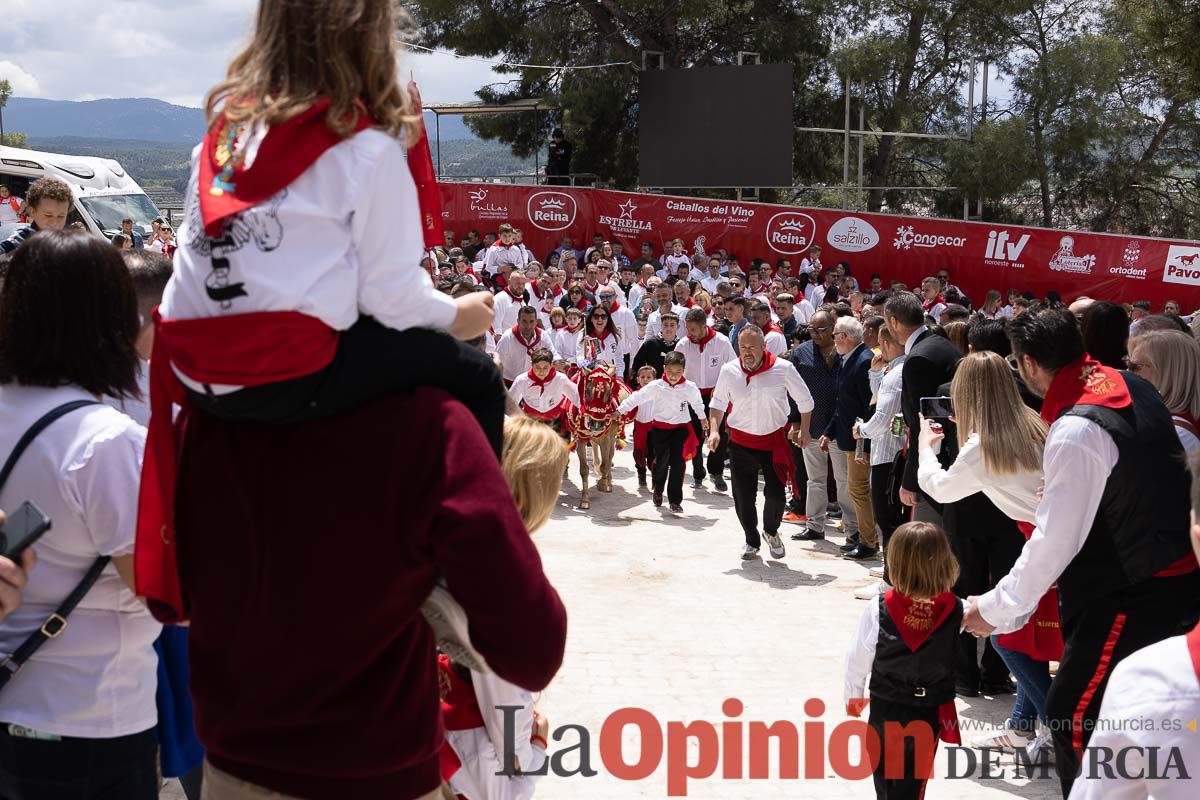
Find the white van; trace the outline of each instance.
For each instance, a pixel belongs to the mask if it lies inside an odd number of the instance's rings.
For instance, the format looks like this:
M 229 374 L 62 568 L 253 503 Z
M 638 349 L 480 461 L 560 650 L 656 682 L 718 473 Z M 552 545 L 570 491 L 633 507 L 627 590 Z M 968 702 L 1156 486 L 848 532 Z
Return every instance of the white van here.
M 151 221 L 161 213 L 133 178 L 128 175 L 117 161 L 103 158 L 56 154 L 0 146 L 0 183 L 8 186 L 13 195 L 25 197 L 29 185 L 40 178 L 48 176 L 60 178 L 71 186 L 74 202 L 66 223 L 82 222 L 91 232 L 109 237 L 120 231 L 123 218 L 133 218 L 135 231 L 147 236 L 151 233 Z

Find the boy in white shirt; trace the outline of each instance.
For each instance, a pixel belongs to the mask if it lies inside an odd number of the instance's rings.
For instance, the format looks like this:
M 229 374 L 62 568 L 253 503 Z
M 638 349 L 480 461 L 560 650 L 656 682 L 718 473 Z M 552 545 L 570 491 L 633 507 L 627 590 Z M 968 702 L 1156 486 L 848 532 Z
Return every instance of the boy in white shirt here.
M 682 489 L 686 462 L 694 456 L 698 443 L 691 425 L 691 411 L 701 418 L 704 434 L 709 430 L 703 403 L 698 387 L 684 377 L 685 359 L 684 354 L 673 351 L 664 356 L 664 377 L 651 382 L 628 397 L 617 407 L 622 416 L 647 404 L 653 409 L 652 428 L 649 433 L 649 446 L 653 453 L 653 503 L 661 508 L 665 483 L 670 511 L 682 514 Z
M 537 347 L 531 354 L 531 369 L 515 378 L 509 390 L 509 395 L 527 416 L 550 425 L 561 434 L 566 434 L 566 428 L 563 421 L 568 408 L 579 405 L 578 387 L 567 377 L 553 366 L 556 356 L 550 347 Z

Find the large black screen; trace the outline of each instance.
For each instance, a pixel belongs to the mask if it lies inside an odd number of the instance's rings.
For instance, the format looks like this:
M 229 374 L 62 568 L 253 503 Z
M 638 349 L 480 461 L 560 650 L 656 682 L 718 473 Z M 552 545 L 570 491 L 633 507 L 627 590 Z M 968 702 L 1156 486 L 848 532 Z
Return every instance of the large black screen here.
M 756 65 L 650 70 L 641 72 L 639 94 L 640 164 L 640 184 L 645 187 L 777 187 L 792 185 L 793 124 L 793 72 L 791 64 Z

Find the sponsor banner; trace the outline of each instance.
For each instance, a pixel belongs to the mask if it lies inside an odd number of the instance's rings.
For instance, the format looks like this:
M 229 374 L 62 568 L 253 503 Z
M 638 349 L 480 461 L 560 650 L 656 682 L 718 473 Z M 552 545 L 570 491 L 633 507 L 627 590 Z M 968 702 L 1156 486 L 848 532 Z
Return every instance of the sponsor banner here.
M 485 234 L 507 220 L 524 231 L 524 243 L 540 258 L 559 245 L 562 236 L 570 236 L 577 250 L 589 246 L 594 232 L 623 243 L 625 253 L 635 259 L 643 242 L 650 242 L 657 257 L 667 250 L 666 242 L 681 237 L 689 253 L 711 253 L 722 248 L 737 255 L 743 266 L 755 258 L 790 261 L 794 271 L 813 245 L 821 245 L 826 266 L 845 261 L 863 284 L 873 273 L 914 286 L 943 267 L 950 269 L 952 281 L 978 305 L 989 289 L 1031 291 L 1041 296 L 1054 289 L 1066 300 L 1082 295 L 1122 302 L 1149 299 L 1157 308 L 1168 299 L 1178 300 L 1187 309 L 1200 308 L 1200 243 L 1006 225 L 819 209 L 576 188 L 442 183 L 445 227 L 460 237 L 473 228 Z

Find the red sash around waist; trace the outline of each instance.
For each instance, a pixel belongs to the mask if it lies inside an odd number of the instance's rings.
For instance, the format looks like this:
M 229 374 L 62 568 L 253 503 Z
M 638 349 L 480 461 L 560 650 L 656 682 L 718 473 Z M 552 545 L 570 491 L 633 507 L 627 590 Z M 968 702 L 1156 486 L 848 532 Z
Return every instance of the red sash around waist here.
M 331 363 L 338 347 L 339 333 L 316 318 L 295 312 L 262 312 L 188 320 L 163 320 L 156 309 L 153 315 L 155 334 L 150 370 L 150 419 L 141 476 L 135 554 L 135 582 L 137 594 L 146 598 L 150 610 L 159 621 L 169 623 L 187 619 L 187 611 L 177 571 L 174 510 L 179 436 L 184 429 L 188 412 L 185 391 L 172 366 L 197 383 L 252 387 L 294 379 L 320 371 Z M 172 403 L 182 406 L 179 418 L 173 420 Z
M 758 435 L 749 433 L 729 426 L 729 440 L 733 443 L 749 449 L 769 451 L 772 453 L 772 463 L 779 478 L 785 486 L 791 485 L 794 479 L 794 473 L 795 467 L 791 451 L 791 445 L 787 438 L 788 427 L 786 426 L 768 434 Z

